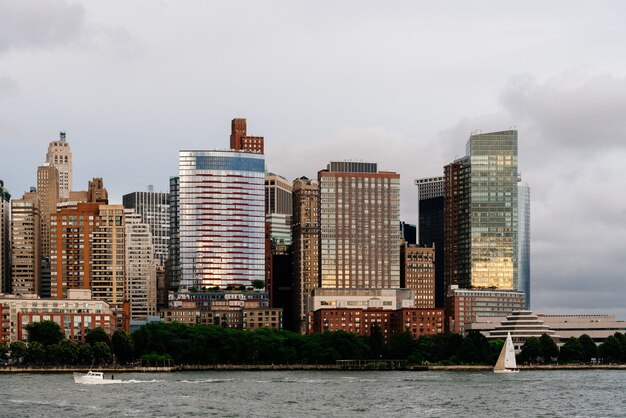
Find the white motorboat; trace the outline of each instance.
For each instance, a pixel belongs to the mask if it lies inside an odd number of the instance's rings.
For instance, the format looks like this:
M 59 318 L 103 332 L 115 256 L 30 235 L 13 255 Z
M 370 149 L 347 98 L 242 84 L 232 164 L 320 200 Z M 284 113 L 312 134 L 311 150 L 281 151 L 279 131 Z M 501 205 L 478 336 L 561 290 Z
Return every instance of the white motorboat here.
M 111 379 L 104 379 L 104 373 L 90 371 L 86 374 L 78 373 L 73 373 L 75 383 L 90 384 L 107 384 L 120 383 L 123 381 L 118 379 L 113 379 L 113 374 Z
M 520 371 L 517 368 L 514 348 L 510 332 L 508 332 L 506 340 L 495 366 L 493 370 L 495 374 L 496 373 L 516 373 Z

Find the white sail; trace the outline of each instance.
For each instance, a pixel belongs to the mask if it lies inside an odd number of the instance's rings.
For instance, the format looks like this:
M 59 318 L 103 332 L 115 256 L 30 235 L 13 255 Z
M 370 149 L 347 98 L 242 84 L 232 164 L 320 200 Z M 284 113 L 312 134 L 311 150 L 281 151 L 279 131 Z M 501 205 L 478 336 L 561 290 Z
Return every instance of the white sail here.
M 501 373 L 518 372 L 517 368 L 516 363 L 514 347 L 510 333 L 507 333 L 507 338 L 503 346 L 493 371 L 496 373 Z
M 507 369 L 517 369 L 514 347 L 510 333 L 507 333 L 507 337 L 505 345 L 506 351 L 504 362 L 504 367 Z

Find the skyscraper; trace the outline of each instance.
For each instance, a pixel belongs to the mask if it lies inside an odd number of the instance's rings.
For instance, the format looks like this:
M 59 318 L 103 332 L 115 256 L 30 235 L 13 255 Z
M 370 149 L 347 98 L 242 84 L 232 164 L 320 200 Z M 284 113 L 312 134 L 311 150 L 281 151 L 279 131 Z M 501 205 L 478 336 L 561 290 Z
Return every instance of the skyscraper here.
M 232 285 L 250 285 L 253 280 L 264 281 L 265 265 L 265 240 L 264 179 L 265 167 L 263 154 L 249 152 L 184 150 L 179 152 L 179 193 L 178 191 L 181 288 L 225 286 Z
M 170 177 L 169 186 L 169 226 L 170 236 L 168 246 L 168 257 L 166 265 L 166 276 L 165 283 L 167 289 L 172 288 L 177 288 L 180 284 L 180 238 L 179 234 L 180 228 L 179 188 L 179 176 Z
M 1 179 L 0 182 L 0 293 L 8 293 L 10 290 L 11 255 L 10 230 L 10 201 L 11 195 Z
M 436 262 L 435 249 L 432 247 L 422 246 L 410 244 L 404 244 L 401 250 L 401 287 L 413 290 L 416 308 L 435 308 L 435 260 Z
M 72 204 L 62 207 L 55 213 L 51 215 L 51 297 L 56 299 L 67 298 L 67 289 L 91 289 L 93 298 L 107 302 L 114 309 L 119 312 L 123 311 L 125 292 L 125 224 L 124 209 L 122 205 L 111 205 L 94 202 Z
M 66 136 L 65 132 L 60 132 L 60 140 L 50 142 L 46 156 L 46 163 L 51 164 L 57 168 L 59 173 L 59 199 L 68 199 L 70 192 L 72 189 L 72 154 L 68 143 L 66 140 Z
M 40 204 L 38 195 L 35 188 L 31 188 L 31 192 L 25 193 L 21 199 L 14 199 L 11 203 L 11 287 L 13 294 L 39 294 L 40 289 L 41 261 L 40 216 Z
M 530 286 L 530 220 L 530 189 L 528 183 L 520 180 L 518 184 L 518 258 L 519 268 L 517 289 L 523 291 L 525 295 L 525 309 L 530 310 L 531 301 Z
M 324 288 L 400 288 L 399 205 L 400 200 L 399 191 L 400 174 L 392 172 L 379 172 L 375 163 L 352 162 L 331 162 L 326 169 L 318 172 L 318 182 L 320 190 L 319 218 L 320 222 L 320 243 L 319 247 L 320 285 Z
M 156 288 L 157 262 L 154 257 L 153 240 L 150 230 L 152 226 L 142 222 L 142 217 L 131 209 L 125 209 L 124 213 L 125 219 L 125 234 L 126 282 L 125 286 L 127 299 L 130 305 L 130 320 L 144 320 L 149 316 L 156 316 Z
M 306 309 L 307 299 L 312 289 L 318 286 L 319 280 L 319 220 L 318 216 L 319 198 L 319 191 L 317 183 L 305 177 L 301 177 L 293 182 L 293 209 L 292 226 L 293 242 L 292 246 L 293 260 L 294 327 L 303 333 L 306 329 Z
M 266 221 L 270 223 L 270 237 L 271 241 L 277 244 L 290 245 L 292 240 L 291 233 L 292 199 L 292 183 L 288 181 L 283 177 L 272 173 L 265 173 L 265 205 Z
M 447 265 L 445 269 L 447 284 L 458 284 L 460 288 L 479 288 L 516 289 L 518 276 L 518 249 L 517 130 L 471 135 L 466 146 L 466 156 L 445 167 L 445 255 Z
M 135 192 L 127 194 L 123 196 L 123 204 L 125 208 L 132 209 L 141 216 L 141 222 L 145 223 L 149 225 L 153 241 L 154 253 L 154 257 L 164 266 L 167 260 L 170 235 L 169 224 L 169 197 L 167 193 L 154 192 L 150 190 L 146 192 Z
M 42 258 L 49 260 L 50 254 L 50 215 L 56 212 L 56 207 L 59 200 L 59 173 L 57 168 L 53 164 L 46 163 L 38 167 L 37 172 L 37 190 L 40 201 L 41 237 Z
M 445 302 L 446 288 L 444 282 L 444 177 L 429 177 L 415 180 L 415 184 L 418 188 L 418 209 L 419 213 L 418 230 L 418 243 L 422 245 L 431 246 L 435 246 L 435 303 L 437 308 L 444 308 Z

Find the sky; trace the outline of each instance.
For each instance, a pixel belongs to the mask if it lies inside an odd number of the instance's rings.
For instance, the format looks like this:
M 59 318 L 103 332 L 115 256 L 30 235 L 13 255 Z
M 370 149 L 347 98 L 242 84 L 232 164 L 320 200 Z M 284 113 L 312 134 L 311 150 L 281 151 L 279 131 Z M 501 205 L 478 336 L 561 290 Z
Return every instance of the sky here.
M 626 7 L 621 1 L 527 1 L 523 2 L 405 1 L 256 1 L 0 0 L 0 177 L 16 199 L 36 183 L 36 167 L 44 162 L 48 143 L 65 130 L 74 156 L 74 190 L 85 190 L 91 177 L 103 177 L 112 203 L 120 203 L 122 194 L 146 189 L 151 183 L 157 191 L 167 191 L 169 177 L 176 175 L 179 149 L 225 149 L 228 145 L 231 118 L 247 118 L 249 135 L 265 136 L 267 169 L 292 180 L 303 175 L 312 178 L 331 160 L 377 161 L 380 169 L 401 174 L 401 220 L 417 223 L 417 192 L 413 179 L 441 175 L 443 166 L 464 153 L 469 134 L 517 128 L 519 132 L 519 170 L 531 188 L 531 278 L 532 310 L 544 313 L 610 313 L 626 320 L 626 175 L 623 168 L 626 157 Z

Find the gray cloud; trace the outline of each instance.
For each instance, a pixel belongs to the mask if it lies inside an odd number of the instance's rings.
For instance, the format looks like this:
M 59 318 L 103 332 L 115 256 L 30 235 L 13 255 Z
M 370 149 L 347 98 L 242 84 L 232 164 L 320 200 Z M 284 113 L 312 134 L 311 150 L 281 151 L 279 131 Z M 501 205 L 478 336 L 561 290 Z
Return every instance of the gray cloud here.
M 14 94 L 18 91 L 18 86 L 17 82 L 13 79 L 5 76 L 0 76 L 0 99 L 10 96 Z
M 85 11 L 81 5 L 73 4 L 60 0 L 39 1 L 33 0 L 22 0 L 18 1 L 0 0 L 0 52 L 12 49 L 45 48 L 74 42 L 80 37 L 85 25 Z

